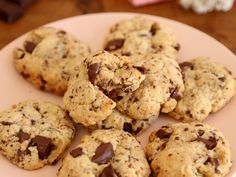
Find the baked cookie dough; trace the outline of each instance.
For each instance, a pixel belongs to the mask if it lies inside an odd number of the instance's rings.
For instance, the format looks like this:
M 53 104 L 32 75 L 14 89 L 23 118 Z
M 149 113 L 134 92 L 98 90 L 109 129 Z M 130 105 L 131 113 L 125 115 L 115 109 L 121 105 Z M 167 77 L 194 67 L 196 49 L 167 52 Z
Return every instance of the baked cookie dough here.
M 14 164 L 23 169 L 32 170 L 40 168 L 46 165 L 50 165 L 56 163 L 60 158 L 62 154 L 71 142 L 74 136 L 74 127 L 71 121 L 63 109 L 58 106 L 48 102 L 42 101 L 32 100 L 28 100 L 18 104 L 7 110 L 0 113 L 0 150 L 4 156 L 8 159 Z
M 150 172 L 150 168 L 146 159 L 145 154 L 141 146 L 137 140 L 130 134 L 121 130 L 113 129 L 109 129 L 107 130 L 96 130 L 90 135 L 83 138 L 80 144 L 65 157 L 62 163 L 62 165 L 57 174 L 58 177 L 119 177 L 149 177 Z
M 182 176 L 191 177 L 222 177 L 226 175 L 229 171 L 231 164 L 231 155 L 229 145 L 222 133 L 217 130 L 213 127 L 209 125 L 197 122 L 190 123 L 178 123 L 161 127 L 159 130 L 152 133 L 149 138 L 149 143 L 146 147 L 146 154 L 150 163 L 153 173 L 153 177 L 178 177 Z
M 184 86 L 180 68 L 177 62 L 169 57 L 165 55 L 155 54 L 151 54 L 138 66 L 136 67 L 146 75 L 145 80 L 141 83 L 139 88 L 133 92 L 123 97 L 117 103 L 117 109 L 123 113 L 134 119 L 140 120 L 147 119 L 153 116 L 158 116 L 160 112 L 167 113 L 173 110 L 176 106 L 178 101 L 182 98 L 182 94 L 184 90 Z
M 24 45 L 23 49 L 17 48 L 13 51 L 14 57 L 14 62 L 16 70 L 26 79 L 33 84 L 36 88 L 50 92 L 60 95 L 63 95 L 67 88 L 68 81 L 70 76 L 71 72 L 75 66 L 81 64 L 86 56 L 90 53 L 90 49 L 88 45 L 78 40 L 74 37 L 66 32 L 62 30 L 50 27 L 41 27 L 34 30 L 29 33 L 26 38 L 23 45 Z
M 178 103 L 174 111 L 169 115 L 178 120 L 185 121 L 187 122 L 196 120 L 201 121 L 205 119 L 210 113 L 213 113 L 219 110 L 235 95 L 236 87 L 236 82 L 230 71 L 222 66 L 219 65 L 210 59 L 205 57 L 200 57 L 180 64 L 184 78 L 185 90 L 182 99 Z
M 117 56 L 104 51 L 100 51 L 87 57 L 81 65 L 75 68 L 74 73 L 71 77 L 68 85 L 68 89 L 64 96 L 64 106 L 65 108 L 76 123 L 80 123 L 86 126 L 95 126 L 101 121 L 105 120 L 113 111 L 116 106 L 116 101 L 120 99 L 126 95 L 136 90 L 145 78 L 145 76 L 136 68 L 132 64 L 127 57 L 123 56 Z
M 140 120 L 134 119 L 122 113 L 116 109 L 114 109 L 112 113 L 104 120 L 100 122 L 98 122 L 96 127 L 91 127 L 91 129 L 95 129 L 100 128 L 105 129 L 116 128 L 130 133 L 135 136 L 138 135 L 151 126 L 151 125 L 157 118 L 158 117 L 154 116 L 148 119 Z
M 135 62 L 145 60 L 145 56 L 151 54 L 155 54 L 159 53 L 163 55 L 164 54 L 175 60 L 177 59 L 178 50 L 180 49 L 180 45 L 176 41 L 176 39 L 171 30 L 162 25 L 157 22 L 143 16 L 137 16 L 132 18 L 121 21 L 111 27 L 110 32 L 107 36 L 105 40 L 104 49 L 110 52 L 113 52 L 122 55 L 128 56 Z

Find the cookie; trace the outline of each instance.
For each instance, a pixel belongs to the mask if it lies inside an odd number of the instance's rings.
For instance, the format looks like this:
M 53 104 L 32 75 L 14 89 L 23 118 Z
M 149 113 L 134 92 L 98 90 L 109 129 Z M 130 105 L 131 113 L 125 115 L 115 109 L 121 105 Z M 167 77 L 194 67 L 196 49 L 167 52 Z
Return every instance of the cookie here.
M 160 112 L 167 113 L 173 110 L 177 106 L 177 101 L 182 98 L 182 94 L 184 90 L 184 86 L 180 68 L 177 62 L 169 57 L 165 55 L 154 54 L 150 54 L 137 68 L 144 73 L 146 77 L 144 81 L 141 83 L 139 88 L 133 92 L 123 97 L 117 103 L 117 109 L 123 113 L 134 119 L 141 120 L 148 119 L 153 116 L 158 116 Z
M 74 149 L 65 157 L 59 170 L 57 174 L 58 177 L 118 177 L 148 177 L 150 173 L 149 165 L 146 159 L 145 154 L 141 146 L 137 140 L 132 136 L 128 133 L 121 130 L 113 129 L 109 129 L 107 130 L 98 130 L 94 131 L 91 135 L 84 137 L 79 145 Z
M 229 145 L 222 133 L 217 130 L 213 127 L 209 125 L 197 122 L 190 123 L 177 123 L 161 127 L 159 130 L 152 133 L 149 138 L 149 143 L 146 147 L 146 154 L 150 163 L 151 167 L 153 171 L 153 176 L 158 177 L 178 177 L 182 176 L 193 177 L 222 177 L 226 175 L 229 171 L 231 165 L 231 155 Z
M 74 37 L 66 32 L 62 30 L 50 27 L 41 27 L 34 30 L 28 34 L 24 42 L 24 49 L 16 48 L 13 53 L 14 55 L 14 62 L 16 70 L 26 79 L 33 84 L 36 88 L 57 94 L 58 95 L 63 95 L 67 88 L 69 77 L 73 68 L 83 62 L 84 58 L 90 53 L 90 49 L 88 45 L 78 40 Z
M 116 109 L 114 109 L 112 113 L 104 120 L 100 122 L 98 122 L 96 127 L 91 127 L 91 129 L 103 128 L 104 129 L 114 128 L 123 130 L 132 134 L 133 135 L 138 135 L 148 128 L 156 119 L 158 117 L 154 116 L 145 120 L 139 120 L 131 118 L 128 116 L 122 113 Z
M 171 30 L 162 25 L 157 22 L 143 16 L 137 16 L 130 19 L 124 20 L 119 22 L 111 27 L 110 32 L 107 36 L 105 40 L 104 49 L 110 52 L 113 52 L 122 55 L 128 56 L 133 60 L 131 61 L 137 62 L 141 60 L 144 60 L 146 55 L 161 53 L 162 55 L 164 54 L 175 60 L 177 59 L 178 50 L 180 49 L 180 45 L 176 41 L 175 37 Z
M 194 59 L 190 61 L 184 62 L 180 64 L 184 78 L 185 90 L 182 99 L 178 103 L 174 111 L 169 114 L 176 119 L 187 122 L 196 120 L 201 121 L 205 119 L 210 113 L 213 113 L 223 108 L 226 103 L 235 95 L 236 87 L 236 82 L 230 71 L 222 66 L 221 66 L 210 59 L 205 57 L 200 57 Z
M 4 156 L 8 159 L 14 164 L 23 169 L 32 170 L 40 168 L 47 165 L 55 164 L 60 158 L 62 154 L 71 142 L 74 136 L 75 129 L 69 118 L 63 109 L 58 106 L 48 102 L 42 101 L 31 100 L 27 100 L 18 104 L 7 110 L 0 113 L 0 150 Z
M 75 68 L 74 73 L 71 77 L 68 85 L 68 89 L 64 96 L 64 106 L 65 108 L 76 123 L 80 123 L 86 126 L 90 126 L 97 125 L 97 123 L 104 120 L 111 114 L 113 110 L 116 106 L 116 101 L 122 97 L 137 89 L 145 77 L 138 69 L 134 67 L 127 57 L 117 56 L 104 51 L 100 51 L 87 57 L 81 65 Z

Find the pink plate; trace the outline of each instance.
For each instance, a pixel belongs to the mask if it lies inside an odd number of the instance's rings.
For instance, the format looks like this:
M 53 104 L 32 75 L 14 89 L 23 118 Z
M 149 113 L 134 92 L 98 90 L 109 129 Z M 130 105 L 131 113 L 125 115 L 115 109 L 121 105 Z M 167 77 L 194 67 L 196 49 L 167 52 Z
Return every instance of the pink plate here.
M 172 20 L 160 17 L 146 15 L 149 17 L 173 29 L 178 41 L 181 45 L 180 57 L 181 61 L 188 60 L 194 57 L 201 56 L 206 56 L 210 57 L 219 63 L 229 68 L 236 76 L 236 56 L 228 49 L 216 40 L 201 32 L 191 27 Z M 29 83 L 22 78 L 14 69 L 12 57 L 12 51 L 14 47 L 21 46 L 25 36 L 23 36 L 12 42 L 0 51 L 0 110 L 4 110 L 13 104 L 29 98 L 36 99 L 42 99 L 51 101 L 61 105 L 62 103 L 62 98 L 37 90 Z M 102 48 L 103 41 L 105 36 L 108 32 L 111 25 L 123 19 L 129 18 L 139 14 L 127 13 L 102 13 L 98 14 L 85 15 L 66 19 L 51 23 L 47 26 L 52 26 L 61 28 L 73 34 L 81 40 L 87 42 L 94 51 Z M 223 109 L 216 113 L 209 116 L 205 122 L 210 124 L 221 130 L 230 143 L 233 161 L 234 163 L 227 177 L 236 177 L 236 139 L 234 133 L 235 133 L 236 115 L 236 97 L 234 97 Z M 60 165 L 60 161 L 56 166 L 47 166 L 41 169 L 33 171 L 25 171 L 13 165 L 4 157 L 0 154 L 0 177 L 56 177 L 57 170 Z M 148 136 L 152 130 L 154 130 L 165 124 L 170 123 L 175 121 L 170 118 L 160 116 L 154 124 L 138 138 L 144 147 L 147 142 Z M 77 144 L 84 131 L 82 129 L 78 134 L 76 139 L 72 146 Z

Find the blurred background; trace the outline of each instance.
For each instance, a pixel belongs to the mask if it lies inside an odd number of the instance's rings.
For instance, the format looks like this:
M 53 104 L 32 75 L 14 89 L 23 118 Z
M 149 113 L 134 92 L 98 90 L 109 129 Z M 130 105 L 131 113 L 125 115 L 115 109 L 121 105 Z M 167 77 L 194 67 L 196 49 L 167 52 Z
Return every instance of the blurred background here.
M 218 11 L 214 11 L 203 14 L 198 14 L 191 10 L 186 10 L 180 5 L 178 1 L 172 0 L 158 3 L 148 4 L 140 6 L 136 6 L 127 0 L 35 0 L 30 0 L 29 5 L 27 0 L 11 0 L 13 5 L 6 4 L 7 0 L 0 0 L 0 49 L 2 48 L 10 42 L 24 33 L 37 27 L 56 20 L 78 15 L 101 12 L 132 12 L 150 14 L 169 18 L 190 25 L 212 36 L 224 44 L 236 54 L 236 4 L 233 5 L 232 9 L 226 12 Z M 140 1 L 135 1 L 132 3 L 140 3 Z

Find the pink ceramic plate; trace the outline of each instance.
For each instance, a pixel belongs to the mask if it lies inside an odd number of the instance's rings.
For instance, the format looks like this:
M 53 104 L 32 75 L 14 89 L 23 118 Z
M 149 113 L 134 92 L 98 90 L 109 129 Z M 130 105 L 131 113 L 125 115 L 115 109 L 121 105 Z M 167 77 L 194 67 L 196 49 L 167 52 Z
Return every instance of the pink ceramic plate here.
M 165 25 L 173 29 L 178 41 L 181 45 L 180 57 L 182 61 L 190 59 L 197 56 L 206 56 L 210 57 L 219 63 L 229 68 L 234 74 L 236 77 L 236 56 L 229 50 L 219 42 L 205 34 L 193 28 L 175 21 L 155 16 L 147 16 L 160 22 Z M 0 51 L 0 110 L 4 110 L 13 104 L 29 98 L 48 100 L 62 105 L 62 98 L 37 90 L 29 83 L 22 78 L 14 69 L 12 57 L 12 51 L 14 47 L 21 46 L 24 39 L 24 35 L 8 45 Z M 100 14 L 96 14 L 74 17 L 52 23 L 47 25 L 61 28 L 73 34 L 80 39 L 88 43 L 94 51 L 102 48 L 103 41 L 105 36 L 108 32 L 110 26 L 119 21 L 136 15 L 138 14 L 126 13 L 102 13 Z M 234 163 L 227 177 L 236 177 L 236 139 L 234 133 L 235 133 L 236 115 L 236 96 L 220 111 L 211 115 L 207 118 L 206 122 L 216 127 L 224 133 L 225 137 L 229 140 L 231 148 L 233 161 Z M 54 166 L 47 166 L 41 169 L 33 171 L 25 171 L 13 165 L 0 154 L 0 177 L 56 177 L 56 173 L 60 163 Z M 167 123 L 176 122 L 170 118 L 165 118 L 162 115 L 148 130 L 138 137 L 144 147 L 147 142 L 148 136 L 152 130 L 154 130 Z M 72 146 L 78 143 L 83 131 L 80 131 L 75 141 Z

